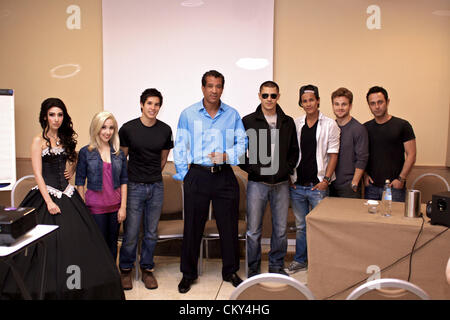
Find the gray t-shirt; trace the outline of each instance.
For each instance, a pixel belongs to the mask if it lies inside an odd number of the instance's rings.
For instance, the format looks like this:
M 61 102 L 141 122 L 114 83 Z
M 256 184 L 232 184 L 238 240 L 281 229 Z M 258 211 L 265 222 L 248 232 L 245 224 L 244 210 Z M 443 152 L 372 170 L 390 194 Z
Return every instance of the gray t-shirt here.
M 276 128 L 277 118 L 277 114 L 273 114 L 275 115 L 264 115 L 265 118 L 271 130 L 270 129 L 271 135 L 271 159 L 272 163 L 274 163 L 275 146 Z
M 337 166 L 335 172 L 337 179 L 333 182 L 337 185 L 343 185 L 351 182 L 356 168 L 362 169 L 364 170 L 367 164 L 369 155 L 368 149 L 369 147 L 368 136 L 366 128 L 358 121 L 353 117 L 345 126 L 339 126 L 341 131 L 340 142 L 340 147 Z

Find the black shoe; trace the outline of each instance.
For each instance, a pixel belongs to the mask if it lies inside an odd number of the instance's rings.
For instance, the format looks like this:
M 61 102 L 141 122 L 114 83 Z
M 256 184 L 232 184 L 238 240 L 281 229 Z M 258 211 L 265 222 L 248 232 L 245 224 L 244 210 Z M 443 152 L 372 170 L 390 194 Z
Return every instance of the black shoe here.
M 223 280 L 227 282 L 231 282 L 234 287 L 236 287 L 241 283 L 244 281 L 235 273 L 232 273 L 232 274 L 228 276 L 223 278 Z
M 178 291 L 181 293 L 186 293 L 190 290 L 192 283 L 196 280 L 190 279 L 188 279 L 183 276 L 183 277 L 178 286 Z
M 269 273 L 277 273 L 282 275 L 289 276 L 289 274 L 282 268 L 269 268 Z

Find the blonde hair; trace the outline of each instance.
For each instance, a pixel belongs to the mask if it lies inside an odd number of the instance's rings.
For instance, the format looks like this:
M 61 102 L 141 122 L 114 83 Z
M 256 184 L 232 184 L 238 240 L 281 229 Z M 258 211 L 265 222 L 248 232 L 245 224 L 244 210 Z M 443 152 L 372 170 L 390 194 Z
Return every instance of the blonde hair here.
M 114 151 L 113 153 L 117 155 L 120 153 L 120 142 L 118 134 L 118 125 L 116 120 L 112 113 L 106 111 L 102 111 L 95 114 L 91 122 L 90 129 L 90 142 L 88 148 L 89 151 L 96 149 L 98 150 L 101 142 L 99 136 L 99 134 L 106 120 L 110 119 L 113 121 L 114 131 L 113 135 L 109 141 L 110 147 L 111 145 Z

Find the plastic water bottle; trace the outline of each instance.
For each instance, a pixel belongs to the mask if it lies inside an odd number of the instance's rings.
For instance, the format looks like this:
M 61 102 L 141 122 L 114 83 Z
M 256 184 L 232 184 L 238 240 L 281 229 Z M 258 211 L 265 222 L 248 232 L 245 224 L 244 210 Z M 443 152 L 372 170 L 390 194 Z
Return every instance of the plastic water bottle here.
M 386 179 L 383 191 L 382 199 L 383 209 L 382 215 L 385 216 L 391 216 L 392 198 L 392 191 L 390 185 L 390 180 L 388 179 Z

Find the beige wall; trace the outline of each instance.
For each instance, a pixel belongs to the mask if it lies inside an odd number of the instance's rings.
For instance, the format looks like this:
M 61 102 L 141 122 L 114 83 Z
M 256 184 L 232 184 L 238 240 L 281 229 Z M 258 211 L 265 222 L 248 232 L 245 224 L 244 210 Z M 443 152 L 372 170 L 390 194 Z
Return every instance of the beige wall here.
M 387 89 L 391 99 L 389 113 L 410 121 L 416 134 L 418 153 L 416 165 L 445 165 L 449 120 L 450 74 L 450 4 L 448 0 L 413 1 L 407 0 L 389 1 L 385 0 L 365 1 L 326 0 L 318 1 L 276 0 L 275 13 L 275 53 L 274 78 L 280 85 L 282 92 L 281 104 L 291 116 L 298 116 L 303 114 L 297 104 L 299 86 L 309 83 L 316 84 L 319 88 L 322 112 L 329 116 L 333 116 L 330 99 L 331 93 L 340 86 L 348 87 L 354 93 L 353 114 L 359 121 L 364 122 L 372 118 L 365 99 L 368 88 L 374 85 L 381 85 Z M 378 4 L 381 9 L 381 30 L 367 30 L 366 21 L 370 15 L 365 12 L 370 4 Z M 447 16 L 439 16 L 431 13 L 437 10 L 447 10 Z
M 334 0 L 311 1 L 293 0 L 275 0 L 274 80 L 280 83 L 282 97 L 280 103 L 288 114 L 296 117 L 303 114 L 297 104 L 299 86 L 308 83 L 318 84 L 321 96 L 321 111 L 332 117 L 330 93 L 339 86 L 347 86 L 355 95 L 353 115 L 363 123 L 371 118 L 365 99 L 365 94 L 371 85 L 383 85 L 391 96 L 390 113 L 410 121 L 416 133 L 418 149 L 417 164 L 444 166 L 446 161 L 449 129 L 450 67 L 450 16 L 431 14 L 436 10 L 450 10 L 448 0 L 413 1 L 403 0 L 392 1 Z M 61 97 L 66 103 L 79 136 L 79 147 L 87 143 L 89 122 L 94 113 L 102 109 L 102 37 L 101 0 L 1 0 L 0 5 L 0 35 L 2 42 L 0 53 L 0 88 L 15 88 L 17 158 L 28 158 L 32 136 L 40 132 L 37 118 L 41 101 L 50 96 Z M 56 66 L 69 63 L 79 64 L 82 70 L 73 77 L 59 80 L 50 76 L 50 70 Z M 366 26 L 367 15 L 366 10 L 370 4 L 378 4 L 381 9 L 381 30 L 368 30 Z M 81 7 L 81 30 L 67 30 L 66 21 L 71 14 L 65 12 L 71 3 Z M 60 69 L 60 74 L 72 71 Z
M 16 141 L 16 153 L 18 158 L 30 158 L 30 145 L 33 136 L 41 132 L 38 118 L 41 102 L 48 97 L 60 97 L 65 103 L 74 124 L 74 128 L 79 135 L 79 148 L 88 142 L 88 129 L 92 116 L 103 108 L 102 65 L 101 0 L 0 0 L 0 38 L 2 42 L 0 53 L 0 88 L 11 88 L 15 90 Z M 63 79 L 51 77 L 50 70 L 63 64 L 79 64 L 80 70 L 75 76 Z M 73 3 L 81 7 L 81 30 L 69 30 L 66 26 L 66 21 L 71 15 L 65 11 Z M 57 76 L 69 74 L 77 69 L 73 67 L 65 67 L 54 71 Z

